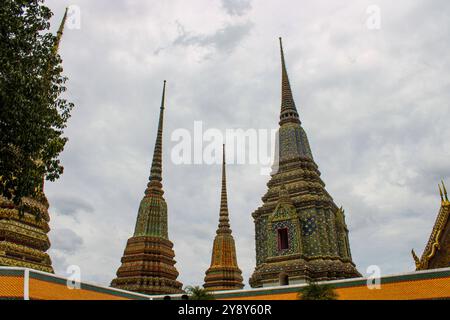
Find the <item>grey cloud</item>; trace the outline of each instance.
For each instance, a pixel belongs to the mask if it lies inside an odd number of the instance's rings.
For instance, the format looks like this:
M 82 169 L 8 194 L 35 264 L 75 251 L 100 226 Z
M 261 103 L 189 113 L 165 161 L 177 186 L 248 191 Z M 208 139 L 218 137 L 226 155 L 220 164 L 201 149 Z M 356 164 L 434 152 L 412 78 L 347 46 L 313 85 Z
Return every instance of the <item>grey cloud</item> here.
M 233 16 L 234 15 L 241 16 L 247 13 L 251 8 L 252 7 L 251 0 L 221 0 L 221 4 L 224 9 L 228 14 Z
M 83 245 L 83 239 L 72 230 L 65 228 L 56 229 L 51 232 L 52 249 L 61 251 L 64 254 L 68 254 L 68 255 L 76 253 Z
M 69 265 L 67 262 L 66 255 L 58 250 L 54 250 L 52 247 L 48 252 L 51 258 L 52 262 L 52 266 L 56 274 L 61 275 L 66 275 L 66 270 Z
M 250 31 L 253 25 L 249 20 L 248 22 L 228 24 L 211 34 L 198 34 L 186 31 L 184 26 L 177 22 L 178 35 L 171 44 L 171 46 L 183 46 L 187 47 L 190 46 L 209 47 L 224 53 L 229 53 L 235 49 L 235 48 Z M 164 48 L 159 48 L 154 52 L 157 54 Z
M 96 209 L 88 202 L 80 198 L 71 196 L 60 196 L 52 198 L 52 209 L 62 215 L 73 216 L 81 212 L 92 213 Z

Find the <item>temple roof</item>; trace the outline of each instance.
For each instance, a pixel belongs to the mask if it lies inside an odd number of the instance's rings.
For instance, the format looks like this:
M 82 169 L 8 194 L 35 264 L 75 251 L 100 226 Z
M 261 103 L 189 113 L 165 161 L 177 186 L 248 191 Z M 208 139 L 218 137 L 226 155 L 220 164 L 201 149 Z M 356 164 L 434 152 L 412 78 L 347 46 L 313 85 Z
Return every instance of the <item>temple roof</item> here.
M 439 189 L 441 200 L 441 206 L 433 228 L 429 240 L 420 259 L 412 249 L 412 254 L 415 261 L 417 270 L 421 270 L 448 267 L 450 262 L 449 249 L 450 251 L 450 223 L 449 219 L 450 209 L 450 203 L 444 182 L 442 182 L 442 189 L 439 184 Z

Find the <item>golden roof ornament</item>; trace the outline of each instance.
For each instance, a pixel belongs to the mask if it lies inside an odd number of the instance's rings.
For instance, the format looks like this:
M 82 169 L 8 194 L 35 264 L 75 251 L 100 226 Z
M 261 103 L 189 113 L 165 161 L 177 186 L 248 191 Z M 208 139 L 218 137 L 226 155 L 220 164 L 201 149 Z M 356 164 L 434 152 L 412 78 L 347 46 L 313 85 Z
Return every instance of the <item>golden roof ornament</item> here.
M 416 270 L 423 270 L 448 267 L 450 264 L 450 223 L 449 219 L 450 211 L 450 204 L 444 180 L 440 182 L 442 183 L 438 185 L 441 202 L 441 206 L 430 236 L 421 258 L 418 257 L 414 250 L 411 251 L 416 266 Z

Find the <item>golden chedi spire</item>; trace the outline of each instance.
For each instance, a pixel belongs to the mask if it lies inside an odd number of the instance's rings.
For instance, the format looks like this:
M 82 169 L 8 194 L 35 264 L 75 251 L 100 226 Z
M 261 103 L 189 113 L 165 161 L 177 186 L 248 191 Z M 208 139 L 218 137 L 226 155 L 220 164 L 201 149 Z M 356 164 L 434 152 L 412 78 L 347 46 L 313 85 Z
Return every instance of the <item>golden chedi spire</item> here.
M 242 273 L 238 266 L 234 239 L 232 235 L 232 231 L 230 227 L 228 207 L 226 181 L 225 144 L 223 150 L 222 177 L 221 203 L 220 206 L 219 223 L 214 241 L 210 267 L 206 272 L 204 288 L 209 291 L 237 290 L 243 288 L 243 279 L 241 275 Z
M 167 205 L 163 196 L 162 183 L 162 148 L 163 122 L 165 103 L 166 81 L 164 81 L 163 91 L 159 117 L 158 128 L 149 181 L 143 198 L 140 204 L 134 234 L 128 241 L 121 261 L 122 263 L 117 272 L 117 277 L 112 281 L 111 286 L 120 289 L 147 294 L 173 294 L 182 292 L 182 284 L 177 281 L 178 273 L 175 267 L 173 245 L 168 236 L 168 226 Z
M 59 46 L 64 32 L 64 28 L 66 23 L 68 12 L 68 8 L 66 8 L 64 13 L 63 18 L 61 22 L 56 35 L 56 39 L 55 44 L 53 50 L 55 55 L 59 50 Z
M 228 201 L 227 197 L 226 176 L 226 164 L 225 145 L 223 145 L 223 150 L 222 173 L 222 182 L 220 212 L 219 226 L 216 234 L 220 234 L 227 233 L 231 234 L 231 231 L 229 222 Z
M 165 105 L 165 101 L 166 81 L 164 80 L 163 90 L 161 103 L 159 117 L 158 127 L 153 156 L 152 164 L 150 172 L 149 182 L 147 188 L 145 192 L 146 196 L 154 195 L 157 196 L 161 196 L 165 193 L 162 189 L 162 142 L 163 126 Z
M 450 204 L 446 187 L 442 180 L 442 186 L 438 184 L 441 201 L 441 206 L 429 239 L 421 258 L 417 256 L 414 250 L 411 251 L 415 262 L 417 271 L 430 269 L 445 268 L 450 266 Z
M 25 210 L 21 214 L 13 202 L 0 195 L 0 266 L 11 266 L 28 268 L 50 273 L 54 272 L 51 259 L 47 252 L 51 245 L 48 237 L 50 217 L 48 210 L 49 204 L 44 192 L 44 177 L 41 185 L 36 187 L 37 195 L 32 198 L 28 197 L 23 198 L 22 203 Z M 57 55 L 67 16 L 67 8 L 66 10 L 57 33 L 55 44 L 51 51 L 53 55 Z M 48 79 L 44 78 L 44 85 L 47 86 Z

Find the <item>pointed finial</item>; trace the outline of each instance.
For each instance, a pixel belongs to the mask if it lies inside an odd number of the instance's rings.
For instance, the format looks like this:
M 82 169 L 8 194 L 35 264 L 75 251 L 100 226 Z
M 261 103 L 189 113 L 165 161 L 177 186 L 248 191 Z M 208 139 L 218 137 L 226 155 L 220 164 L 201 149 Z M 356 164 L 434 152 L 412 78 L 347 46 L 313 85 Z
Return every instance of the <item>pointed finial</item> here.
M 227 198 L 226 174 L 226 163 L 225 144 L 223 144 L 223 151 L 222 174 L 222 181 L 221 196 L 220 211 L 219 226 L 217 232 L 216 231 L 217 234 L 222 233 L 231 233 L 231 231 L 229 221 L 228 203 Z
M 161 104 L 161 109 L 164 109 L 165 107 L 165 99 L 166 85 L 167 81 L 165 79 L 163 82 L 163 90 Z
M 284 53 L 282 42 L 282 37 L 279 37 L 279 41 L 281 54 L 281 57 L 283 65 L 285 64 Z
M 286 66 L 282 41 L 282 37 L 279 37 L 280 51 L 281 56 L 282 72 L 282 91 L 281 104 L 280 125 L 285 123 L 290 122 L 300 123 L 299 117 L 293 97 Z
M 282 37 L 279 37 L 279 41 L 280 49 L 281 59 L 283 72 L 286 71 L 287 71 L 285 60 L 284 51 L 282 41 Z M 287 75 L 287 72 L 286 73 Z
M 162 146 L 163 126 L 165 103 L 166 84 L 166 80 L 164 80 L 162 96 L 159 118 L 157 133 L 150 175 L 149 180 L 145 194 L 148 196 L 152 194 L 155 195 L 163 195 L 164 193 L 162 189 Z
M 411 255 L 412 254 L 416 267 L 417 271 L 420 267 L 421 263 L 419 258 L 415 252 L 413 248 L 411 251 Z
M 445 200 L 446 201 L 448 202 L 449 201 L 447 192 L 444 181 L 442 180 L 441 179 L 444 194 Z
M 68 7 L 66 7 L 64 15 L 59 27 L 58 31 L 57 31 L 55 44 L 53 50 L 54 53 L 56 54 L 58 51 L 60 43 L 64 30 L 65 24 L 67 19 L 68 11 Z
M 225 144 L 223 144 L 223 163 L 225 166 L 226 162 L 226 157 L 225 148 Z

